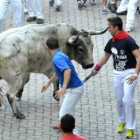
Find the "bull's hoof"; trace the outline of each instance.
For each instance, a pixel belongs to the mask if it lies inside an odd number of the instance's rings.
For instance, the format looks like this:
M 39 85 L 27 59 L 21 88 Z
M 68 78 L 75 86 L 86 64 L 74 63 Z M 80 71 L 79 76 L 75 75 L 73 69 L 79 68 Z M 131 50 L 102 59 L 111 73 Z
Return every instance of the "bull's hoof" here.
M 14 118 L 15 117 L 18 119 L 25 119 L 25 115 L 19 112 L 19 113 L 14 114 Z
M 21 99 L 23 90 L 20 90 L 16 95 L 16 96 L 20 101 Z
M 23 95 L 17 94 L 16 94 L 16 96 L 20 101 L 22 96 Z
M 16 97 L 20 100 L 21 100 L 22 94 L 16 94 Z
M 54 92 L 53 91 L 53 96 L 56 101 L 60 101 L 58 100 L 60 99 L 55 97 L 56 93 Z

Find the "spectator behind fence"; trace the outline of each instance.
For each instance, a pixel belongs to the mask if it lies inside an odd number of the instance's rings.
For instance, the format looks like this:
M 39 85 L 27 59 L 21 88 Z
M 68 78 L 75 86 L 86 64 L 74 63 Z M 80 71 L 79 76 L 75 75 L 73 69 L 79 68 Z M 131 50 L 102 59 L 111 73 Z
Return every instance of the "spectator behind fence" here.
M 64 115 L 61 119 L 60 124 L 61 129 L 63 133 L 63 137 L 58 140 L 88 140 L 86 138 L 78 135 L 73 134 L 73 130 L 75 127 L 75 119 L 72 115 L 68 114 Z

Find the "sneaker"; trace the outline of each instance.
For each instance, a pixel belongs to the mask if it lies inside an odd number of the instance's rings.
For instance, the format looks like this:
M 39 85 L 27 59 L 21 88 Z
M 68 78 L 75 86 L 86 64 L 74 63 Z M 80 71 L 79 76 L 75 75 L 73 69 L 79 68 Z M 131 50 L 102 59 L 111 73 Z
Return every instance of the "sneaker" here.
M 117 128 L 117 132 L 120 133 L 124 132 L 125 123 L 120 123 Z
M 116 12 L 116 15 L 127 15 L 127 11 L 122 11 L 124 12 Z
M 95 0 L 89 0 L 90 4 L 92 5 L 96 5 Z
M 107 14 L 108 12 L 107 6 L 106 8 L 105 6 L 102 10 L 103 15 L 104 14 Z
M 125 31 L 128 32 L 130 32 L 134 30 L 134 28 L 132 27 L 126 27 Z
M 108 5 L 108 9 L 110 9 L 112 13 L 116 13 L 117 9 L 117 4 L 113 4 L 109 3 Z
M 55 12 L 60 12 L 61 8 L 61 6 L 60 5 L 56 5 L 55 10 L 57 11 Z
M 54 4 L 54 0 L 50 0 L 49 3 L 50 6 L 53 6 Z
M 44 23 L 44 19 L 38 18 L 37 19 L 37 24 L 43 24 Z
M 61 131 L 61 129 L 60 124 L 56 124 L 58 125 L 52 127 L 54 130 Z
M 36 21 L 36 17 L 28 17 L 27 19 L 27 23 L 28 22 Z
M 78 2 L 77 0 L 78 8 L 80 11 L 85 4 L 87 0 L 79 0 L 81 1 L 78 0 Z
M 127 139 L 134 137 L 134 130 L 132 129 L 128 129 L 126 133 L 126 138 L 129 138 Z
M 24 9 L 24 14 L 27 14 L 28 12 L 28 11 L 25 7 Z

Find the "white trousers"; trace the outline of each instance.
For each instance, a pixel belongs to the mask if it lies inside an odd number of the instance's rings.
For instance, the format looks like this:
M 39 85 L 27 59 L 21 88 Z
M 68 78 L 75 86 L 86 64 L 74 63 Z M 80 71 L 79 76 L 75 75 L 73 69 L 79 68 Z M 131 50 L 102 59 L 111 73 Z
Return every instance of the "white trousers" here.
M 127 15 L 126 24 L 126 28 L 129 28 L 134 27 L 135 14 L 137 9 L 139 0 L 129 0 L 128 7 Z
M 60 5 L 61 7 L 62 3 L 62 0 L 53 0 L 55 1 L 55 5 Z
M 26 3 L 28 11 L 29 17 L 38 17 L 36 18 L 44 19 L 43 10 L 43 0 L 26 0 Z
M 136 127 L 136 118 L 135 107 L 135 103 L 133 99 L 134 97 L 134 92 L 137 82 L 137 80 L 135 80 L 132 84 L 128 84 L 126 79 L 134 74 L 135 70 L 136 69 L 128 69 L 130 70 L 118 71 L 114 70 L 114 86 L 115 94 L 117 102 L 117 113 L 118 111 L 119 120 L 121 123 L 125 123 L 127 129 L 135 129 Z
M 121 0 L 121 2 L 117 10 L 117 13 L 124 12 L 122 11 L 127 11 L 128 5 L 129 0 Z
M 60 98 L 60 104 L 61 108 L 60 106 L 59 117 L 59 122 L 63 116 L 68 113 L 72 114 L 75 107 L 78 101 L 81 97 L 84 91 L 84 87 L 82 86 L 75 88 L 67 89 L 66 92 L 63 97 Z M 78 131 L 76 127 L 73 131 L 73 133 L 78 134 Z
M 15 27 L 19 27 L 23 26 L 24 22 L 24 14 L 22 0 L 0 0 L 0 32 L 2 31 L 3 23 L 4 22 L 6 18 L 6 14 L 9 4 L 13 5 L 12 6 L 13 17 L 15 21 Z

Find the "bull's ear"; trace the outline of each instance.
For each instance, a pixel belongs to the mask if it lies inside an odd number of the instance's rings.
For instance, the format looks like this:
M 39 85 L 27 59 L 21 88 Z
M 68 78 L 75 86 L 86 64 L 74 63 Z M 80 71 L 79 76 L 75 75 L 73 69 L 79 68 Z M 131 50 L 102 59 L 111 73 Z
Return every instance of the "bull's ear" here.
M 69 45 L 70 44 L 74 44 L 74 43 L 78 38 L 78 36 L 74 35 L 75 36 L 71 36 L 68 40 Z

